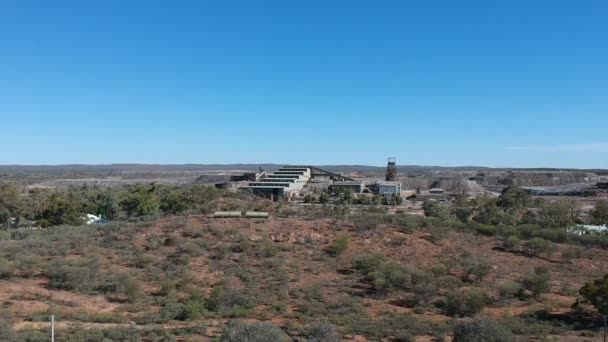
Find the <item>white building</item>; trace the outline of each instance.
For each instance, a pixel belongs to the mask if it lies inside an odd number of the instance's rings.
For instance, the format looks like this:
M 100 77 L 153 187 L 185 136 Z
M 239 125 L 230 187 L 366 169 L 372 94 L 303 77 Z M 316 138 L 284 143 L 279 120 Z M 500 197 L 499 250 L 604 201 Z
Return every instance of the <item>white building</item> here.
M 595 235 L 608 234 L 608 226 L 606 225 L 576 225 L 567 229 L 568 233 L 579 235 L 583 235 L 590 234 Z
M 390 181 L 392 182 L 386 181 L 388 182 L 379 182 L 378 185 L 378 194 L 383 195 L 390 195 L 395 194 L 399 195 L 401 192 L 401 184 L 400 182 Z

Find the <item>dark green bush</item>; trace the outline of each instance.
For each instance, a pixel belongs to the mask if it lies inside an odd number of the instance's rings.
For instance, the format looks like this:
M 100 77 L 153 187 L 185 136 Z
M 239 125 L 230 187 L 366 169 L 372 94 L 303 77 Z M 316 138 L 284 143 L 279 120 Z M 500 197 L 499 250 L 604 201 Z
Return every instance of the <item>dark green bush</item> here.
M 329 249 L 329 253 L 333 256 L 337 256 L 336 257 L 340 255 L 348 249 L 349 243 L 349 237 L 347 236 L 343 236 L 336 238 L 336 239 L 333 243 Z
M 531 239 L 524 243 L 524 249 L 525 253 L 531 256 L 538 256 L 543 254 L 549 256 L 553 253 L 554 247 L 551 242 L 539 237 L 536 237 Z
M 440 263 L 433 265 L 431 269 L 432 273 L 436 276 L 444 276 L 448 273 L 446 265 L 442 264 L 443 263 Z
M 66 259 L 61 258 L 57 258 L 50 262 L 47 268 L 47 276 L 49 280 L 48 285 L 52 288 L 56 289 L 73 290 L 86 293 L 91 293 L 96 286 L 98 286 L 96 277 L 100 264 L 98 258 L 92 258 L 84 259 L 74 264 L 70 264 Z
M 499 290 L 501 297 L 509 299 L 510 298 L 514 298 L 520 296 L 523 289 L 521 284 L 519 282 L 513 281 L 508 281 L 501 285 L 501 286 Z
M 473 319 L 461 322 L 455 325 L 453 332 L 453 342 L 512 342 L 516 340 L 510 330 L 493 320 L 481 318 L 482 319 Z
M 307 330 L 307 342 L 341 342 L 342 339 L 335 325 L 329 322 L 325 321 L 313 323 Z
M 503 243 L 503 247 L 508 250 L 514 250 L 518 247 L 520 243 L 520 239 L 516 236 L 515 235 L 511 235 L 506 239 L 505 239 Z
M 15 270 L 14 264 L 11 262 L 3 258 L 0 258 L 0 279 L 7 279 L 11 278 L 14 274 Z
M 250 323 L 250 324 L 240 321 L 231 321 L 226 327 L 220 337 L 219 342 L 287 342 L 291 340 L 281 329 L 274 325 L 266 322 L 256 323 Z
M 463 281 L 470 281 L 472 276 L 477 282 L 482 282 L 485 277 L 489 274 L 492 269 L 492 266 L 483 260 L 479 260 L 474 257 L 468 253 L 462 253 L 460 263 L 463 270 Z
M 210 296 L 205 303 L 206 308 L 223 316 L 230 317 L 237 317 L 248 313 L 248 310 L 254 307 L 254 303 L 252 299 L 233 287 L 226 283 L 222 283 L 214 288 Z
M 128 302 L 132 303 L 136 301 L 139 297 L 141 293 L 139 282 L 135 278 L 128 274 L 124 273 L 120 273 L 116 274 L 113 274 L 96 286 L 96 290 L 108 294 L 115 294 L 124 295 Z
M 547 268 L 543 267 L 536 267 L 533 272 L 528 273 L 522 280 L 522 284 L 523 288 L 531 292 L 534 298 L 538 298 L 540 294 L 549 292 L 551 288 L 550 282 L 551 274 Z
M 384 258 L 382 255 L 374 254 L 372 255 L 363 255 L 355 257 L 353 261 L 353 266 L 356 270 L 360 271 L 364 274 L 369 273 L 379 268 L 384 262 Z
M 467 316 L 473 316 L 481 311 L 486 306 L 488 299 L 488 297 L 482 289 L 476 288 L 471 288 L 449 292 L 447 296 L 446 311 L 447 315 L 464 317 Z

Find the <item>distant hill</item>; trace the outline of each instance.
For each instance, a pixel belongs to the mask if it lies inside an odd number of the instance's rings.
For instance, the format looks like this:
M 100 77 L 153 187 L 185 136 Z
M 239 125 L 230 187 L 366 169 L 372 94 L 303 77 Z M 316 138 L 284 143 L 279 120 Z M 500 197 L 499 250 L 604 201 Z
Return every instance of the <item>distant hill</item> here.
M 256 170 L 260 167 L 266 170 L 271 170 L 278 169 L 282 164 L 263 163 L 261 164 L 105 164 L 97 165 L 77 164 L 55 165 L 0 165 L 0 173 L 6 174 L 21 173 L 60 173 L 65 174 L 66 172 L 83 173 L 100 173 L 134 171 L 139 172 L 178 171 L 202 171 L 223 170 L 227 171 L 236 170 Z M 563 168 L 497 168 L 477 166 L 458 166 L 454 167 L 436 166 L 408 165 L 399 165 L 397 169 L 401 172 L 422 172 L 435 170 L 458 171 L 567 171 L 590 172 L 600 174 L 608 174 L 608 169 L 585 169 Z M 380 172 L 384 170 L 385 166 L 353 165 L 315 165 L 330 171 L 355 172 Z

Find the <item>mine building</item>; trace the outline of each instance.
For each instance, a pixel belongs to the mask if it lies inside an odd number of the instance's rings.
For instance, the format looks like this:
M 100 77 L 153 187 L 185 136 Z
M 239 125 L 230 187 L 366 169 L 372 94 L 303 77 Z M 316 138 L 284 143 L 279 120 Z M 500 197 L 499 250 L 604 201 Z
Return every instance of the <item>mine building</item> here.
M 285 198 L 289 198 L 299 193 L 311 177 L 311 171 L 310 167 L 304 166 L 283 166 L 273 173 L 255 181 L 249 183 L 247 187 L 250 190 L 255 194 L 277 201 Z
M 250 181 L 245 188 L 250 190 L 255 194 L 277 201 L 298 196 L 304 187 L 309 181 L 319 178 L 336 182 L 355 181 L 352 178 L 346 177 L 341 174 L 332 172 L 313 166 L 292 165 L 283 166 L 270 174 L 265 174 L 254 181 Z
M 267 173 L 260 168 L 260 170 L 256 172 L 246 172 L 241 175 L 234 175 L 230 177 L 230 181 L 236 182 L 243 181 L 257 181 L 265 177 Z
M 366 189 L 366 187 L 364 183 L 360 181 L 342 181 L 338 182 L 335 182 L 329 186 L 330 193 L 331 192 L 335 192 L 341 190 L 345 190 L 349 189 L 353 191 L 355 193 L 363 193 Z
M 390 195 L 394 194 L 399 195 L 401 192 L 401 183 L 396 181 L 383 181 L 385 182 L 380 182 L 377 184 L 377 188 L 378 194 L 383 195 Z

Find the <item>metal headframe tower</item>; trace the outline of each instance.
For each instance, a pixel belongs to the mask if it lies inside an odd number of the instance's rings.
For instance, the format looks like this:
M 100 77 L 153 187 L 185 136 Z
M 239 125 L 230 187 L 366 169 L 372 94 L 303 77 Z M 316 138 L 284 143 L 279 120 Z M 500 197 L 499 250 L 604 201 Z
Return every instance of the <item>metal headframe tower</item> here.
M 389 157 L 388 160 L 385 179 L 387 181 L 396 181 L 397 179 L 397 173 L 396 158 L 392 157 Z

